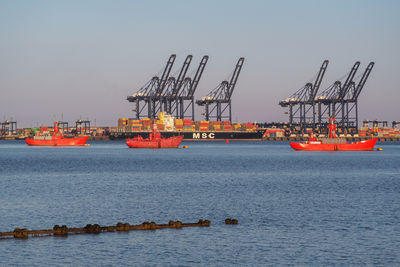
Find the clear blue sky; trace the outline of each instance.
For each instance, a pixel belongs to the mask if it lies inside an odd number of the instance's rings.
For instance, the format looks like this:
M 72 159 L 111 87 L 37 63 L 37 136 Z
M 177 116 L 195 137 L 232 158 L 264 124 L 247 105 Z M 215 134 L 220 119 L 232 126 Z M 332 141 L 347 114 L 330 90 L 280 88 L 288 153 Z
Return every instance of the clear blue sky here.
M 170 54 L 178 54 L 173 73 L 177 71 L 187 54 L 193 54 L 192 71 L 206 53 L 210 58 L 195 96 L 199 100 L 231 73 L 238 58 L 242 56 L 246 58 L 233 98 L 233 116 L 235 121 L 287 121 L 285 110 L 278 105 L 279 101 L 287 97 L 314 77 L 324 59 L 329 59 L 330 63 L 321 88 L 325 88 L 348 72 L 355 61 L 360 60 L 362 71 L 370 61 L 375 61 L 376 65 L 360 97 L 360 119 L 400 120 L 399 88 L 400 40 L 400 1 L 342 0 L 328 1 L 312 0 L 296 1 L 123 1 L 118 0 L 108 1 L 36 1 L 0 0 L 0 120 L 14 118 L 22 128 L 39 124 L 51 124 L 54 119 L 63 119 L 72 122 L 79 118 L 95 120 L 97 125 L 116 125 L 118 117 L 133 117 L 132 107 L 125 98 L 136 91 L 148 80 L 163 68 Z M 197 119 L 202 119 L 198 112 Z

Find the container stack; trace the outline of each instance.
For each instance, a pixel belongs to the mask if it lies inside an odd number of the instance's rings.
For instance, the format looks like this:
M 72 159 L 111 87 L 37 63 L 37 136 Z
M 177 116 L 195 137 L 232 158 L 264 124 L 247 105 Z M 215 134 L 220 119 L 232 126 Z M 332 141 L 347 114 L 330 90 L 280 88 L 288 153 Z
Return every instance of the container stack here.
M 24 130 L 24 136 L 27 136 L 31 134 L 32 132 L 34 135 L 40 130 L 37 128 L 27 128 L 25 129 Z
M 133 131 L 141 131 L 142 129 L 142 124 L 140 120 L 136 120 L 130 119 L 128 125 L 129 129 L 131 129 Z
M 389 129 L 386 127 L 378 129 L 378 137 L 389 137 Z
M 285 133 L 284 129 L 276 128 L 268 128 L 265 133 L 264 135 L 268 137 L 283 137 L 284 135 L 284 131 Z
M 142 119 L 143 130 L 146 131 L 151 131 L 152 129 L 152 120 L 148 118 L 143 118 L 145 119 Z
M 183 119 L 183 131 L 194 131 L 195 129 L 195 124 L 189 119 Z
M 221 131 L 221 121 L 215 121 L 211 122 L 211 124 L 212 130 L 217 131 Z
M 389 137 L 399 137 L 400 135 L 400 130 L 395 128 L 391 128 L 393 129 L 389 129 Z
M 199 128 L 200 131 L 209 131 L 210 123 L 209 121 L 200 121 Z
M 358 130 L 358 135 L 361 137 L 369 136 L 386 137 L 384 138 L 391 137 L 398 137 L 400 136 L 400 132 L 399 129 L 395 128 L 388 129 L 390 128 L 386 127 L 381 127 L 383 128 L 375 127 L 371 128 L 367 127 L 361 127 L 359 131 Z
M 245 123 L 245 127 L 246 131 L 253 131 L 257 129 L 257 126 L 255 124 L 251 123 Z
M 243 128 L 242 124 L 238 123 L 236 123 L 231 126 L 233 126 L 233 130 L 236 131 L 243 131 L 244 128 Z
M 174 123 L 176 131 L 183 131 L 183 119 L 175 119 Z
M 369 131 L 369 128 L 367 127 L 361 127 L 358 133 L 359 137 L 366 137 Z
M 120 118 L 118 121 L 118 128 L 123 128 L 127 126 L 128 126 L 128 118 Z
M 233 131 L 233 128 L 230 121 L 224 121 L 222 122 L 223 128 L 223 130 L 226 131 Z

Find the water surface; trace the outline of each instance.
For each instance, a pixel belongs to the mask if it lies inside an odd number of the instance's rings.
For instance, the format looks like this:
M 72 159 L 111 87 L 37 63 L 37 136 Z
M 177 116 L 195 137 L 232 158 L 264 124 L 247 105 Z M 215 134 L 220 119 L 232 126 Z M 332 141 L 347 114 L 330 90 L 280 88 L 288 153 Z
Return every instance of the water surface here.
M 194 222 L 201 218 L 212 220 L 209 228 L 166 229 L 154 231 L 137 231 L 126 233 L 105 233 L 97 235 L 71 235 L 66 238 L 54 237 L 30 238 L 26 240 L 0 240 L 0 265 L 37 266 L 76 265 L 80 266 L 139 265 L 304 265 L 400 265 L 400 145 L 393 143 L 377 143 L 384 150 L 380 152 L 294 152 L 286 142 L 232 142 L 228 144 L 221 142 L 186 142 L 188 149 L 146 150 L 127 149 L 123 142 L 92 142 L 90 147 L 27 147 L 22 141 L 1 141 L 0 146 L 0 231 L 11 231 L 16 227 L 34 229 L 50 229 L 56 224 L 80 227 L 87 224 L 114 225 L 119 221 L 139 224 L 144 221 L 166 223 L 170 220 Z M 237 218 L 239 225 L 224 225 L 224 218 Z

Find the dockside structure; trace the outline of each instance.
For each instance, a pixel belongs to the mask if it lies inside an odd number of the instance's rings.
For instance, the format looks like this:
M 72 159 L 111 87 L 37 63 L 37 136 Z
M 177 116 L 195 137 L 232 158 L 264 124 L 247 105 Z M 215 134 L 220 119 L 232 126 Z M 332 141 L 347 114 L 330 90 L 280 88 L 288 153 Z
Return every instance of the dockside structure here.
M 136 119 L 147 118 L 156 119 L 158 112 L 167 112 L 170 114 L 174 114 L 178 118 L 190 118 L 194 121 L 194 95 L 208 60 L 208 56 L 206 54 L 200 62 L 194 77 L 188 77 L 187 73 L 192 60 L 192 55 L 188 55 L 184 62 L 177 78 L 169 76 L 176 58 L 176 54 L 172 54 L 169 59 L 165 67 L 161 77 L 155 76 L 153 77 L 135 93 L 127 97 L 127 101 L 134 103 L 134 110 Z
M 292 131 L 296 129 L 305 134 L 307 128 L 311 128 L 315 132 L 326 132 L 329 118 L 336 117 L 337 129 L 344 133 L 357 133 L 358 129 L 359 114 L 358 107 L 358 98 L 374 66 L 375 62 L 370 62 L 366 68 L 362 76 L 356 84 L 355 80 L 355 76 L 360 64 L 359 60 L 355 63 L 348 74 L 343 77 L 347 77 L 344 83 L 338 80 L 318 94 L 318 90 L 328 65 L 328 60 L 324 60 L 314 84 L 308 83 L 303 87 L 298 90 L 288 98 L 279 102 L 280 106 L 289 108 L 289 124 Z

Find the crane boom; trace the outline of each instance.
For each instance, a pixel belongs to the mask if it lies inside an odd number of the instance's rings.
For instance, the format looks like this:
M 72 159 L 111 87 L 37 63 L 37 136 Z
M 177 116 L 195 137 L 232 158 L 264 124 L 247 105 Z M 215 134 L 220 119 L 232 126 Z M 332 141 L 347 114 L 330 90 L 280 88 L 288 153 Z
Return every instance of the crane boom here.
M 206 54 L 202 59 L 197 70 L 193 80 L 188 91 L 187 98 L 192 98 L 194 94 L 199 82 L 205 67 L 207 63 L 209 57 Z
M 363 88 L 373 68 L 375 63 L 371 61 L 365 70 L 362 77 L 357 86 L 353 96 L 352 99 L 353 101 L 357 100 L 358 96 L 360 95 L 361 91 Z
M 172 97 L 176 97 L 178 94 L 184 80 L 190 64 L 192 59 L 192 55 L 188 55 L 185 60 L 183 65 L 178 76 L 177 80 L 175 81 L 175 85 L 171 93 L 171 95 Z
M 308 100 L 309 102 L 313 102 L 316 96 L 320 86 L 325 73 L 329 62 L 328 60 L 324 60 L 317 77 L 312 88 L 312 93 L 311 91 L 310 97 Z
M 240 57 L 238 61 L 235 68 L 234 72 L 231 78 L 230 82 L 228 86 L 228 93 L 226 96 L 226 100 L 228 100 L 230 99 L 236 84 L 242 67 L 245 59 L 244 57 Z
M 339 96 L 339 99 L 342 100 L 344 99 L 349 89 L 355 75 L 359 67 L 360 63 L 358 60 L 353 66 L 345 82 L 341 88 Z
M 160 79 L 160 83 L 155 93 L 157 95 L 161 95 L 162 91 L 163 91 L 169 76 L 171 70 L 175 60 L 176 56 L 175 54 L 172 54 L 169 59 L 166 66 Z

